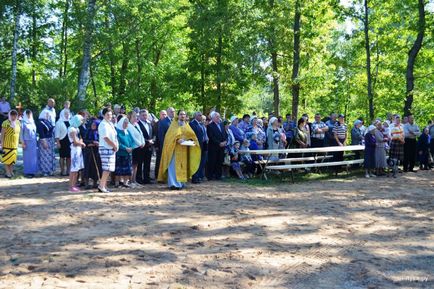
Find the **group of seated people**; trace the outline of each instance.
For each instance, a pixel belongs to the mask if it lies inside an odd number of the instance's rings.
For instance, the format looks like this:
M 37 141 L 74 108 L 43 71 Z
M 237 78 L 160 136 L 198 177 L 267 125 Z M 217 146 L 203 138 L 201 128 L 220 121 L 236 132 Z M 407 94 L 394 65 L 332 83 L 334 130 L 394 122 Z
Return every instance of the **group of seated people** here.
M 405 171 L 413 172 L 417 159 L 421 169 L 430 169 L 432 165 L 434 127 L 431 123 L 420 131 L 412 116 L 405 116 L 402 122 L 399 115 L 388 115 L 385 121 L 378 119 L 366 127 L 361 119 L 356 120 L 349 133 L 344 115 L 332 113 L 326 119 L 317 113 L 311 123 L 307 114 L 295 121 L 289 113 L 284 120 L 281 116 L 258 117 L 255 113 L 241 117 L 233 116 L 224 120 L 217 111 L 212 111 L 206 115 L 196 112 L 190 116 L 182 109 L 176 113 L 173 107 L 160 111 L 158 118 L 145 109 L 135 108 L 127 112 L 124 106 L 107 104 L 93 117 L 84 108 L 75 114 L 71 111 L 69 102 L 65 102 L 60 114 L 56 114 L 54 99 L 50 99 L 36 120 L 31 110 L 26 109 L 21 116 L 16 110 L 9 110 L 7 119 L 3 122 L 0 141 L 1 157 L 7 179 L 14 177 L 14 165 L 17 159 L 19 142 L 23 149 L 23 172 L 26 177 L 51 176 L 56 173 L 56 154 L 59 156 L 60 175 L 70 177 L 70 191 L 77 192 L 82 187 L 98 189 L 102 192 L 108 192 L 108 183 L 112 183 L 114 187 L 140 187 L 146 184 L 154 183 L 157 179 L 167 181 L 170 188 L 181 189 L 184 184 L 175 178 L 180 176 L 182 154 L 187 154 L 187 148 L 180 149 L 165 140 L 168 130 L 180 145 L 187 140 L 186 134 L 194 131 L 194 137 L 189 136 L 188 141 L 194 140 L 198 155 L 197 164 L 185 166 L 198 168 L 187 176 L 194 184 L 206 180 L 219 180 L 232 174 L 241 179 L 252 178 L 257 171 L 261 155 L 248 153 L 249 150 L 270 150 L 294 148 L 315 148 L 328 146 L 365 145 L 364 162 L 367 177 L 384 175 L 386 167 L 392 167 L 395 176 L 401 162 Z M 333 154 L 333 161 L 343 160 L 343 152 Z M 277 162 L 282 155 L 274 154 L 271 159 Z M 155 159 L 154 170 L 150 169 L 153 155 Z

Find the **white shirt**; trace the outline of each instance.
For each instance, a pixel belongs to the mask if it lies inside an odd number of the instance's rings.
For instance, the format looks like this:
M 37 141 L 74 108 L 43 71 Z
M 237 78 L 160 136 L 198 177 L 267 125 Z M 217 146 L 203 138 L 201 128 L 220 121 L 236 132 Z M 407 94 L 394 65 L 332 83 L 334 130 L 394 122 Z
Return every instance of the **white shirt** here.
M 49 113 L 47 114 L 49 114 L 52 125 L 55 126 L 56 120 L 56 111 L 54 107 L 50 109 L 51 108 L 47 106 L 45 110 L 47 110 L 45 111 Z
M 8 113 L 11 109 L 10 104 L 6 101 L 4 102 L 0 102 L 0 113 Z
M 149 136 L 151 137 L 152 132 L 151 131 L 151 126 L 149 122 L 147 121 L 140 120 L 140 121 L 144 126 Z
M 113 142 L 117 144 L 118 142 L 117 138 L 117 134 L 113 124 L 109 122 L 104 119 L 104 121 L 103 119 L 98 127 L 99 139 L 99 146 L 104 148 L 107 149 L 113 149 L 113 147 L 108 144 L 105 140 L 104 138 L 106 137 L 110 139 Z
M 55 128 L 55 138 L 61 140 L 65 138 L 67 134 L 67 129 L 66 125 L 63 120 L 59 119 L 56 123 Z

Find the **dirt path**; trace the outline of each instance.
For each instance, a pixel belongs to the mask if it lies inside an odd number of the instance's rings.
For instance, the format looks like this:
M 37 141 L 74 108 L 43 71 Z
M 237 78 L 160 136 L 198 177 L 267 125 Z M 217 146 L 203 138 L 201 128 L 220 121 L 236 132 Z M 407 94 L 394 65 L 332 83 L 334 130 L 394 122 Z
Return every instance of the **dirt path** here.
M 364 288 L 434 288 L 434 172 L 401 175 L 398 179 L 379 178 L 366 180 L 361 178 L 336 179 L 302 183 L 255 187 L 241 184 L 211 182 L 182 191 L 169 191 L 159 185 L 148 186 L 142 191 L 124 191 L 108 194 L 89 192 L 74 194 L 66 192 L 66 180 L 56 178 L 6 181 L 0 179 L 0 288 L 101 288 L 105 289 L 156 288 Z

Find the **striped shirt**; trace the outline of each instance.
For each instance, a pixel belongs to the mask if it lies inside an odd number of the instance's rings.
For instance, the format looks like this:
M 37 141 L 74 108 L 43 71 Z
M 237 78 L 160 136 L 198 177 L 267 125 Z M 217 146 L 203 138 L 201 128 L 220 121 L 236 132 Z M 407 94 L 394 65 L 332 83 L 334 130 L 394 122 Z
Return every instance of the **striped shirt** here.
M 347 127 L 345 124 L 341 124 L 338 122 L 337 121 L 333 129 L 334 136 L 335 135 L 337 135 L 338 139 L 343 140 L 345 140 L 346 139 Z
M 312 138 L 321 139 L 321 140 L 324 139 L 325 136 L 325 132 L 317 133 L 316 132 L 317 129 L 322 129 L 328 126 L 323 122 L 321 121 L 319 122 L 313 122 L 312 125 Z
M 398 125 L 395 124 L 393 127 L 392 125 L 390 129 L 391 139 L 394 140 L 403 140 L 404 138 L 404 130 L 402 124 Z

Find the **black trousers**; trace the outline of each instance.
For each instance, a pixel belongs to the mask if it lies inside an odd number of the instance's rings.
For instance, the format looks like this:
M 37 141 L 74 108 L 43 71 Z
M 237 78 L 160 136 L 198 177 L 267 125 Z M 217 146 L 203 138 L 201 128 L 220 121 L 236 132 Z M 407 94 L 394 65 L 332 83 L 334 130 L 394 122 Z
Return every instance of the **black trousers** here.
M 417 144 L 416 139 L 405 138 L 404 149 L 404 156 L 403 165 L 404 171 L 413 170 L 415 165 L 417 152 Z
M 143 148 L 142 148 L 140 153 L 141 157 L 138 163 L 137 173 L 137 177 L 136 178 L 138 182 L 143 183 L 150 183 L 150 171 L 152 155 L 152 151 L 150 147 L 145 147 Z
M 222 166 L 224 159 L 224 148 L 209 146 L 208 155 L 207 172 L 207 178 L 208 180 L 217 179 L 221 179 L 222 175 Z
M 163 148 L 159 148 L 157 149 L 156 150 L 156 162 L 155 167 L 154 176 L 157 181 L 158 178 L 159 168 L 161 159 L 162 149 Z
M 312 136 L 311 141 L 311 147 L 313 148 L 324 147 L 325 145 L 325 140 L 323 139 L 313 138 Z

